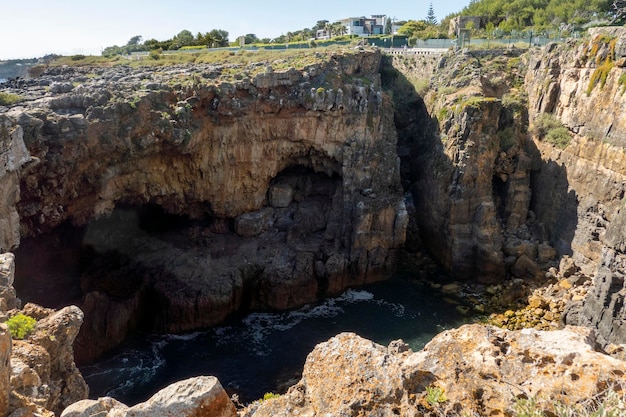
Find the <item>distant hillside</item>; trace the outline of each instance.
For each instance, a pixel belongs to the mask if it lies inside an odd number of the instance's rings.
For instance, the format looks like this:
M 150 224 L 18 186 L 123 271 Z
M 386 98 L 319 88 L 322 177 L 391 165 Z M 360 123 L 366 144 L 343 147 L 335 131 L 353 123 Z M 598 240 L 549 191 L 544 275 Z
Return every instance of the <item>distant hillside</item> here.
M 474 0 L 461 11 L 459 15 L 470 16 L 485 16 L 491 24 L 504 30 L 521 29 L 531 26 L 538 27 L 556 27 L 563 24 L 568 25 L 582 25 L 597 20 L 609 20 L 613 15 L 612 0 Z

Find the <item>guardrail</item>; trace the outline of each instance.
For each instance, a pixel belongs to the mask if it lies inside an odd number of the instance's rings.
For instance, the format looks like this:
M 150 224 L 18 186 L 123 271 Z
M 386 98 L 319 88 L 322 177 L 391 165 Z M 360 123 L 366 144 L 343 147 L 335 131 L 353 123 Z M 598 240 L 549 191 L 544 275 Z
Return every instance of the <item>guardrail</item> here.
M 442 54 L 448 52 L 450 48 L 381 48 L 381 51 L 386 54 L 395 55 L 423 55 Z

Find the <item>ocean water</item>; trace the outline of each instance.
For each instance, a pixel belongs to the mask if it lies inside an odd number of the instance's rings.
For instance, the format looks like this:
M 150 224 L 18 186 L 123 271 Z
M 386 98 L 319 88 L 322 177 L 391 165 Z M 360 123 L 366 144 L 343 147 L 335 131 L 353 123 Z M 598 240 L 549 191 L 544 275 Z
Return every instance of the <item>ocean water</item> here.
M 456 327 L 472 319 L 462 315 L 429 288 L 398 278 L 389 281 L 346 291 L 341 296 L 303 307 L 295 311 L 276 313 L 253 313 L 211 330 L 181 335 L 146 335 L 134 337 L 106 358 L 88 366 L 81 367 L 81 371 L 90 387 L 90 397 L 111 396 L 129 405 L 144 401 L 157 391 L 173 382 L 194 376 L 205 375 L 216 376 L 229 394 L 237 394 L 244 403 L 263 397 L 265 392 L 280 392 L 298 380 L 307 355 L 315 346 L 341 332 L 353 332 L 384 345 L 395 339 L 403 339 L 414 350 L 419 350 L 434 336 L 445 329 Z

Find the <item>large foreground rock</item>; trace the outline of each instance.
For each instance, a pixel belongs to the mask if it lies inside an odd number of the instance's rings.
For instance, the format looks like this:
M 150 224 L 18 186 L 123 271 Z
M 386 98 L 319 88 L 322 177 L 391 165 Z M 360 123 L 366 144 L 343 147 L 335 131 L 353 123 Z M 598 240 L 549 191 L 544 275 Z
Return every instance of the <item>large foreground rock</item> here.
M 512 415 L 515 402 L 518 398 L 536 398 L 548 408 L 557 401 L 570 404 L 590 398 L 612 384 L 626 383 L 623 362 L 596 351 L 593 330 L 571 326 L 559 331 L 545 332 L 533 330 L 514 332 L 490 326 L 466 325 L 439 334 L 420 352 L 412 353 L 402 342 L 394 342 L 387 348 L 350 333 L 341 334 L 317 346 L 307 359 L 304 368 L 302 379 L 283 396 L 251 406 L 245 415 L 254 417 L 301 416 L 420 416 L 430 412 L 454 415 L 506 416 Z M 443 390 L 445 401 L 431 405 L 425 400 L 427 391 L 436 387 Z
M 182 417 L 236 417 L 237 413 L 234 405 L 230 400 L 217 378 L 210 376 L 202 376 L 178 382 L 169 386 L 158 392 L 148 400 L 133 407 L 129 407 L 111 398 L 106 397 L 95 400 L 83 400 L 72 405 L 63 411 L 60 417 L 87 417 L 91 416 L 110 417 L 167 417 L 171 416 Z

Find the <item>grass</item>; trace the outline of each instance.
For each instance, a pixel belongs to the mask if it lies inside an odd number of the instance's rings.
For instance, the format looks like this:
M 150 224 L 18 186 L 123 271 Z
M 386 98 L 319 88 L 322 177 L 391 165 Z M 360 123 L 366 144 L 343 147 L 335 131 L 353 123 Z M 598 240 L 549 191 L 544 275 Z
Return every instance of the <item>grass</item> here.
M 165 66 L 179 64 L 197 64 L 201 63 L 216 64 L 248 64 L 254 62 L 272 62 L 273 69 L 279 69 L 288 63 L 297 68 L 327 60 L 329 53 L 338 52 L 344 54 L 351 53 L 356 54 L 360 51 L 340 46 L 329 46 L 322 49 L 306 49 L 266 50 L 260 49 L 256 51 L 243 50 L 233 51 L 222 50 L 216 51 L 201 49 L 188 52 L 177 52 L 159 51 L 151 55 L 135 56 L 131 59 L 119 56 L 112 57 L 92 56 L 82 56 L 60 57 L 51 62 L 50 66 L 61 66 L 65 65 L 78 66 L 104 66 L 129 65 L 133 67 L 150 66 Z
M 5 106 L 12 105 L 17 103 L 22 100 L 22 97 L 18 95 L 10 93 L 2 92 L 0 92 L 0 105 Z
M 587 400 L 581 403 L 570 405 L 566 405 L 559 401 L 541 401 L 536 398 L 522 399 L 517 400 L 514 406 L 514 417 L 621 417 L 626 415 L 626 394 L 621 387 L 610 387 L 610 388 Z

